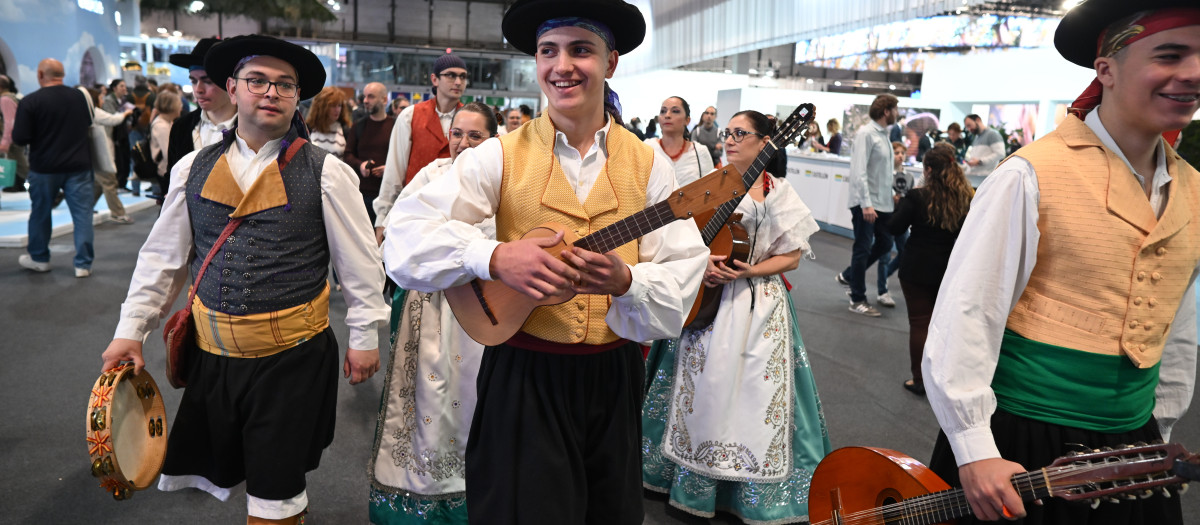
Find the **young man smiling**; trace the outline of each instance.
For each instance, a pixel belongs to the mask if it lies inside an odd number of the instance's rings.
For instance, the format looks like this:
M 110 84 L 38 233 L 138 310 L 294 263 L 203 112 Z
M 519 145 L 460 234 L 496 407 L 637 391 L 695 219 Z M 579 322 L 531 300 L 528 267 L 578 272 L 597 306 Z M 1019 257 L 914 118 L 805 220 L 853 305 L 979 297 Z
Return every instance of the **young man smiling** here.
M 204 60 L 208 50 L 220 40 L 212 38 L 204 38 L 199 41 L 189 54 L 171 54 L 169 60 L 172 65 L 188 69 L 188 75 L 193 91 L 194 98 L 199 108 L 177 119 L 171 127 L 167 157 L 168 174 L 177 162 L 189 153 L 220 141 L 224 131 L 233 128 L 237 114 L 237 108 L 225 90 L 225 86 L 214 83 L 209 77 L 204 65 Z
M 672 169 L 621 125 L 619 105 L 604 81 L 614 73 L 619 55 L 635 49 L 644 38 L 645 22 L 637 8 L 620 0 L 519 0 L 506 12 L 501 29 L 515 48 L 535 56 L 538 82 L 549 103 L 542 116 L 496 140 L 490 140 L 460 155 L 448 174 L 395 204 L 383 250 L 389 273 L 406 290 L 434 291 L 480 279 L 497 279 L 532 298 L 578 294 L 565 303 L 537 308 L 519 332 L 506 343 L 485 349 L 477 383 L 478 399 L 466 452 L 466 489 L 469 519 L 478 524 L 552 524 L 573 523 L 640 524 L 643 519 L 640 477 L 640 415 L 644 366 L 638 341 L 677 337 L 698 288 L 708 255 L 692 220 L 674 222 L 604 255 L 573 248 L 553 257 L 542 250 L 559 239 L 520 239 L 526 231 L 545 222 L 563 223 L 581 237 L 661 201 L 677 187 Z M 472 225 L 489 216 L 496 218 L 497 240 L 490 240 Z
M 1195 380 L 1197 340 L 1194 281 L 1200 266 L 1200 175 L 1161 139 L 1163 133 L 1186 126 L 1200 106 L 1200 11 L 1193 0 L 1086 0 L 1067 13 L 1056 31 L 1055 45 L 1067 61 L 1095 69 L 1096 79 L 1055 131 L 1016 152 L 983 182 L 953 251 L 929 329 L 923 364 L 928 397 L 942 427 L 930 467 L 953 485 L 961 484 L 977 520 L 1024 519 L 1022 523 L 1181 524 L 1179 498 L 1153 497 L 1096 508 L 1047 498 L 1042 505 L 1025 505 L 1012 486 L 1012 475 L 1041 468 L 1069 452 L 1169 439 L 1172 425 L 1188 410 Z
M 329 325 L 327 270 L 331 261 L 342 280 L 350 335 L 342 372 L 354 385 L 366 380 L 378 369 L 377 326 L 389 314 L 380 293 L 384 279 L 378 253 L 352 168 L 303 140 L 305 129 L 296 115 L 297 101 L 317 95 L 325 82 L 325 70 L 316 56 L 302 47 L 270 37 L 253 35 L 230 38 L 210 48 L 204 67 L 214 83 L 224 86 L 238 107 L 238 122 L 219 142 L 184 156 L 174 168 L 175 185 L 169 189 L 161 214 L 141 251 L 114 340 L 103 355 L 105 371 L 128 360 L 143 368 L 142 342 L 177 298 L 190 273 L 195 275 L 213 246 L 224 240 L 196 287 L 192 310 L 194 333 L 186 358 L 187 384 L 168 438 L 168 451 L 159 483 L 161 491 L 197 487 L 225 501 L 232 487 L 245 483 L 249 523 L 295 523 L 308 504 L 305 473 L 316 468 L 324 450 L 333 440 L 337 388 L 338 344 Z M 232 219 L 242 219 L 226 240 L 221 236 Z

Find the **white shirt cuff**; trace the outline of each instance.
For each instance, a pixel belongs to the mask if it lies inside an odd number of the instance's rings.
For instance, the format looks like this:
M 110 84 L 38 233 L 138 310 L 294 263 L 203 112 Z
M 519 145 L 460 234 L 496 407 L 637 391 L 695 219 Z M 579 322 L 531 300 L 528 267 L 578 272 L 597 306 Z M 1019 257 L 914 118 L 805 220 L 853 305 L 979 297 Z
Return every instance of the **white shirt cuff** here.
M 989 426 L 968 429 L 947 435 L 949 441 L 959 466 L 981 460 L 1001 457 L 990 428 Z
M 351 327 L 349 336 L 348 347 L 357 350 L 367 350 L 378 349 L 378 331 L 376 327 L 376 323 L 370 323 L 370 328 L 361 328 Z
M 119 338 L 145 342 L 152 329 L 148 327 L 149 323 L 145 320 L 136 318 L 120 318 L 113 338 Z
M 631 274 L 631 282 L 627 291 L 622 296 L 614 296 L 614 302 L 618 303 L 622 308 L 633 310 L 640 309 L 641 305 L 646 301 L 649 292 L 648 288 L 639 278 L 639 272 L 634 265 L 627 265 Z
M 494 251 L 501 243 L 491 239 L 475 239 L 470 242 L 463 253 L 463 260 L 458 262 L 465 267 L 474 275 L 483 280 L 493 280 L 490 271 L 490 262 Z

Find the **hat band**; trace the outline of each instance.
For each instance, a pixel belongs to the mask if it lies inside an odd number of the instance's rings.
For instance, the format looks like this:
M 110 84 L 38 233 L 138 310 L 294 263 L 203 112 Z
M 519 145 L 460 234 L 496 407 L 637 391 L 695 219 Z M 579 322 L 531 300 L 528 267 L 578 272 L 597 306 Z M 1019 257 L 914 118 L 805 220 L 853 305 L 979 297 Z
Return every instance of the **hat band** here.
M 590 31 L 602 38 L 609 50 L 615 50 L 615 39 L 611 30 L 608 26 L 596 20 L 580 17 L 560 17 L 547 20 L 540 24 L 536 32 L 536 36 L 540 39 L 543 34 L 553 29 L 564 27 L 578 27 Z
M 1110 57 L 1137 41 L 1167 30 L 1194 25 L 1200 25 L 1200 8 L 1171 8 L 1144 12 L 1144 16 L 1138 16 L 1132 19 L 1127 25 L 1110 27 L 1101 32 L 1097 44 L 1097 57 Z

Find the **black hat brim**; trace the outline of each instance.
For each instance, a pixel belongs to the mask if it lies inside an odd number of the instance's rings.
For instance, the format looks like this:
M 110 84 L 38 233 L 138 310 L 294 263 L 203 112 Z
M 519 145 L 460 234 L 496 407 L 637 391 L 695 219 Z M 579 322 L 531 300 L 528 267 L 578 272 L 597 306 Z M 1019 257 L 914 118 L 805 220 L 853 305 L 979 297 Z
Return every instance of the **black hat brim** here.
M 638 47 L 644 40 L 646 29 L 645 19 L 635 6 L 619 0 L 519 0 L 505 13 L 502 23 L 502 32 L 508 43 L 518 50 L 530 55 L 535 55 L 537 40 L 536 30 L 544 22 L 551 19 L 565 17 L 577 17 L 591 19 L 604 24 L 612 31 L 615 40 L 613 44 L 619 54 L 624 55 Z
M 306 100 L 315 96 L 324 88 L 326 77 L 325 68 L 316 55 L 304 47 L 277 38 L 257 35 L 245 35 L 222 40 L 211 48 L 205 57 L 204 66 L 211 81 L 224 87 L 238 62 L 245 57 L 253 55 L 274 57 L 289 63 L 295 68 L 298 76 L 299 91 L 298 100 Z
M 1112 24 L 1126 17 L 1142 11 L 1150 11 L 1168 8 L 1197 7 L 1196 0 L 1085 0 L 1074 7 L 1064 16 L 1055 33 L 1054 40 L 1055 47 L 1064 58 L 1073 63 L 1091 69 L 1097 57 L 1098 40 L 1102 31 Z
M 204 38 L 197 42 L 190 53 L 182 54 L 173 54 L 169 55 L 168 62 L 181 68 L 190 69 L 195 66 L 204 66 L 204 60 L 207 53 L 220 39 L 214 38 Z

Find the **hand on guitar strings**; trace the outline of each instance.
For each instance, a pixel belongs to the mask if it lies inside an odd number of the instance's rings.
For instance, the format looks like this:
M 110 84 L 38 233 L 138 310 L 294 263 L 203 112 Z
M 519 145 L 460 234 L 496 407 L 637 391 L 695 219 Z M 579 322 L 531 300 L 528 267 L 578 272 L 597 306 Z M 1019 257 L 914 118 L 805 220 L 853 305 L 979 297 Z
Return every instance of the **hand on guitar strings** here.
M 975 516 L 985 521 L 994 521 L 1002 519 L 1015 520 L 1026 516 L 1023 501 L 1012 485 L 1012 476 L 1025 473 L 1026 469 L 1017 463 L 998 458 L 989 458 L 965 464 L 959 467 L 959 474 L 964 493 Z
M 708 263 L 703 279 L 704 285 L 709 288 L 730 283 L 739 278 L 750 277 L 751 265 L 738 260 L 732 260 L 733 268 L 725 265 L 723 261 L 727 260 L 727 256 L 721 255 L 710 255 Z
M 574 247 L 569 250 L 562 250 L 562 256 L 565 261 L 577 270 L 581 277 L 575 281 L 574 292 L 578 294 L 598 294 L 618 296 L 624 295 L 628 290 L 632 281 L 632 276 L 628 266 L 613 252 L 602 254 Z
M 541 300 L 547 297 L 560 295 L 569 296 L 574 292 L 575 283 L 580 280 L 580 272 L 561 260 L 549 254 L 544 250 L 562 242 L 564 232 L 558 232 L 555 236 L 527 238 L 500 244 L 492 254 L 489 270 L 494 279 L 498 279 L 507 286 L 536 300 Z

